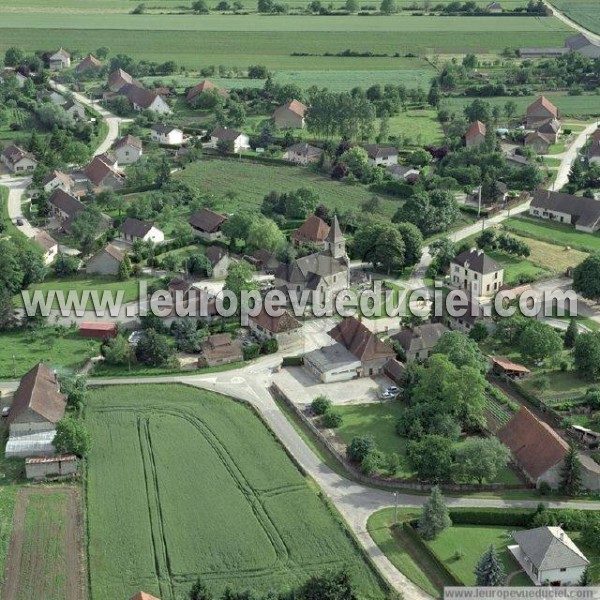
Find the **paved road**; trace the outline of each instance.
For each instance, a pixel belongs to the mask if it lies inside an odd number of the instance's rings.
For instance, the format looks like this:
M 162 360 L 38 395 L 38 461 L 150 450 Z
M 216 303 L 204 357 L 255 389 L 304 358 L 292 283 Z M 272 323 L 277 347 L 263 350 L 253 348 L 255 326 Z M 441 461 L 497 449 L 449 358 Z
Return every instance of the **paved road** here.
M 581 132 L 577 136 L 573 142 L 569 147 L 562 155 L 561 161 L 554 184 L 552 189 L 559 190 L 568 183 L 569 172 L 573 163 L 578 157 L 578 153 L 587 141 L 589 136 L 597 129 L 597 124 L 596 122 L 589 125 Z
M 22 216 L 22 199 L 25 191 L 31 182 L 31 177 L 21 177 L 3 176 L 0 180 L 0 185 L 7 187 L 9 191 L 8 200 L 8 214 L 11 221 L 16 224 L 17 217 Z M 29 238 L 33 237 L 40 231 L 31 225 L 28 220 L 23 217 L 23 225 L 17 227 Z

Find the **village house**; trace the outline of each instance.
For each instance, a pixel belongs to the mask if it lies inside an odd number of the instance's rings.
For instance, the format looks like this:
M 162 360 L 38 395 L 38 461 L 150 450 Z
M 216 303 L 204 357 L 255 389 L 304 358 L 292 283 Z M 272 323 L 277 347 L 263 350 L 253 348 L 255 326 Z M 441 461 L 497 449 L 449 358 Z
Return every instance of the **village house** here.
M 62 105 L 63 110 L 72 118 L 75 120 L 86 120 L 86 115 L 84 106 L 72 100 L 68 100 L 65 104 Z
M 404 386 L 404 379 L 405 365 L 401 362 L 395 358 L 389 359 L 384 366 L 383 373 L 398 386 Z
M 302 129 L 305 125 L 305 114 L 308 107 L 295 99 L 278 107 L 274 112 L 272 116 L 274 124 L 281 129 Z
M 488 256 L 481 249 L 472 249 L 474 250 L 465 251 L 454 258 L 451 262 L 449 271 L 450 279 L 450 283 L 453 287 L 470 291 L 476 296 L 484 296 L 488 297 L 492 296 L 499 290 L 503 283 L 504 270 L 502 266 Z
M 77 457 L 74 455 L 59 455 L 59 456 L 28 458 L 25 461 L 25 468 L 26 478 L 38 481 L 49 478 L 64 477 L 76 475 L 78 471 Z
M 70 193 L 74 187 L 74 181 L 71 176 L 60 171 L 55 170 L 42 179 L 42 185 L 43 191 L 49 194 L 53 192 L 56 189 L 60 189 L 65 192 Z
M 75 68 L 75 71 L 79 74 L 100 70 L 103 66 L 100 60 L 98 60 L 93 54 L 89 54 L 82 60 L 81 60 Z
M 150 111 L 162 115 L 172 114 L 172 110 L 162 96 L 153 91 L 134 84 L 129 84 L 120 88 L 119 93 L 125 95 L 132 104 L 134 110 L 139 112 L 144 111 Z
M 536 128 L 537 132 L 543 135 L 550 140 L 553 144 L 556 143 L 562 130 L 562 126 L 560 121 L 556 119 L 549 119 L 543 122 Z
M 312 244 L 324 248 L 326 244 L 326 240 L 330 230 L 329 225 L 319 217 L 315 215 L 310 215 L 298 229 L 292 231 L 290 237 L 293 247 L 299 247 L 308 244 Z
M 120 249 L 114 245 L 109 243 L 106 247 L 102 249 L 92 256 L 87 262 L 85 269 L 87 274 L 118 276 L 121 262 L 125 259 L 125 253 Z
M 513 531 L 512 536 L 516 544 L 508 546 L 508 549 L 536 586 L 548 585 L 553 586 L 577 586 L 590 562 L 560 526 L 544 526 L 528 530 Z
M 55 455 L 55 451 L 52 442 L 55 436 L 57 423 L 63 418 L 66 407 L 66 397 L 60 392 L 56 374 L 49 369 L 45 364 L 39 363 L 23 376 L 13 398 L 8 419 L 10 433 L 5 452 L 5 457 L 34 457 Z
M 322 300 L 326 298 L 327 294 L 333 295 L 349 287 L 350 274 L 349 261 L 346 253 L 345 239 L 341 232 L 336 215 L 325 240 L 323 250 L 294 260 L 289 263 L 281 263 L 275 272 L 274 285 L 289 296 L 293 293 L 299 295 L 307 290 Z
M 499 2 L 491 2 L 491 3 L 487 5 L 486 10 L 488 13 L 495 14 L 499 14 L 503 12 L 503 8 Z
M 34 156 L 34 155 L 22 149 L 14 144 L 10 144 L 0 155 L 0 160 L 6 165 L 8 169 L 14 173 L 31 172 L 37 167 L 38 162 Z
M 311 145 L 305 142 L 301 142 L 293 145 L 287 148 L 283 155 L 283 159 L 298 164 L 305 165 L 318 162 L 323 154 L 323 149 Z
M 158 123 L 151 126 L 151 139 L 161 144 L 169 146 L 181 146 L 183 143 L 183 131 L 175 127 L 160 123 Z
M 121 226 L 120 231 L 124 240 L 131 243 L 137 240 L 145 242 L 151 242 L 154 244 L 158 244 L 164 242 L 164 233 L 152 224 L 133 218 L 127 218 Z
M 538 131 L 533 131 L 527 135 L 524 141 L 525 146 L 533 148 L 537 154 L 543 155 L 548 153 L 549 149 L 552 144 L 552 139 L 548 136 Z
M 560 192 L 539 189 L 534 191 L 528 214 L 532 216 L 567 224 L 574 225 L 576 230 L 591 233 L 598 231 L 600 227 L 600 202 L 586 197 L 577 196 Z
M 515 153 L 511 153 L 505 156 L 507 162 L 512 166 L 516 168 L 523 168 L 529 166 L 530 162 L 528 158 L 520 154 Z
M 87 165 L 83 171 L 84 174 L 94 187 L 95 191 L 99 191 L 105 189 L 109 189 L 115 191 L 125 188 L 125 178 L 116 169 L 117 161 L 106 154 L 102 154 L 94 157 L 91 162 Z
M 167 290 L 170 294 L 172 303 L 180 302 L 187 303 L 192 295 L 193 285 L 190 281 L 179 276 L 172 278 L 167 285 Z
M 546 97 L 542 96 L 528 106 L 526 113 L 526 118 L 525 123 L 527 128 L 535 129 L 543 123 L 550 119 L 559 119 L 559 114 L 558 110 Z
M 333 341 L 331 345 L 325 346 L 304 355 L 304 365 L 306 369 L 324 383 L 347 380 L 359 377 L 368 377 L 382 374 L 384 367 L 390 359 L 395 358 L 395 352 L 390 346 L 381 341 L 358 319 L 354 317 L 346 317 L 328 332 Z
M 386 172 L 394 179 L 407 182 L 412 184 L 419 180 L 420 176 L 420 172 L 419 169 L 413 167 L 397 164 L 391 165 L 386 168 Z
M 398 161 L 398 152 L 396 148 L 389 146 L 367 145 L 363 147 L 367 153 L 370 166 L 390 166 L 396 164 Z
M 392 342 L 397 342 L 403 349 L 406 361 L 420 360 L 424 360 L 428 359 L 433 349 L 441 337 L 448 331 L 447 327 L 440 323 L 427 323 L 419 326 L 412 326 L 406 327 L 398 333 L 391 336 Z
M 142 141 L 138 138 L 128 134 L 116 141 L 113 145 L 111 149 L 115 156 L 119 164 L 126 165 L 132 164 L 138 161 L 141 157 L 143 153 L 143 146 Z
M 57 71 L 69 68 L 71 64 L 71 56 L 67 51 L 62 48 L 60 48 L 57 52 L 51 55 L 48 59 L 48 63 L 50 71 Z
M 214 279 L 224 279 L 226 278 L 230 261 L 228 252 L 221 246 L 214 245 L 208 247 L 206 250 L 205 255 L 212 268 L 212 272 L 211 277 Z
M 587 156 L 588 162 L 591 164 L 600 164 L 600 129 L 596 129 L 596 131 L 592 134 L 589 146 L 588 145 Z
M 124 86 L 133 84 L 138 86 L 143 87 L 141 83 L 136 80 L 130 75 L 125 71 L 121 69 L 118 69 L 110 73 L 108 80 L 108 86 L 111 91 L 115 92 L 119 92 Z
M 41 230 L 33 237 L 33 241 L 40 247 L 43 253 L 43 257 L 45 265 L 50 265 L 54 260 L 58 253 L 58 242 L 51 237 L 45 230 Z
M 263 307 L 261 311 L 258 315 L 249 317 L 249 329 L 251 334 L 260 341 L 263 342 L 269 339 L 277 340 L 279 348 L 284 348 L 300 340 L 302 324 L 286 310 L 279 316 L 270 316 Z
M 80 322 L 78 332 L 81 337 L 96 339 L 106 340 L 117 336 L 117 326 L 114 322 L 89 321 L 89 322 Z
M 60 188 L 56 188 L 52 193 L 49 199 L 49 203 L 51 207 L 52 213 L 59 221 L 64 221 L 68 219 L 72 219 L 80 212 L 85 209 L 85 205 L 74 196 Z
M 485 124 L 478 120 L 471 123 L 468 128 L 465 134 L 465 145 L 468 147 L 476 147 L 480 145 L 485 142 L 487 129 Z
M 232 151 L 235 153 L 250 149 L 249 136 L 238 131 L 220 127 L 214 130 L 210 135 L 211 142 L 210 140 L 209 146 L 213 148 L 217 148 L 220 142 L 232 143 Z
M 201 355 L 198 361 L 198 368 L 211 367 L 243 361 L 243 345 L 240 339 L 233 338 L 231 334 L 227 333 L 222 333 L 209 336 L 201 345 Z
M 251 262 L 258 270 L 262 270 L 266 273 L 274 273 L 280 263 L 275 252 L 269 251 L 264 249 L 260 249 L 253 252 L 250 258 L 253 259 Z
M 0 71 L 0 83 L 4 84 L 14 79 L 16 83 L 18 88 L 23 88 L 28 78 L 26 75 L 18 70 L 11 67 L 6 67 Z
M 140 591 L 130 598 L 130 600 L 160 600 L 160 599 L 148 593 L 141 591 Z
M 589 58 L 600 58 L 600 44 L 592 40 L 582 33 L 570 37 L 565 41 L 565 45 L 568 50 L 572 52 L 577 52 Z
M 466 305 L 461 298 L 455 306 L 454 314 L 445 313 L 442 319 L 444 323 L 451 329 L 461 331 L 467 335 L 475 325 L 480 322 L 487 324 L 491 324 L 491 313 L 489 304 L 483 304 L 476 300 L 472 302 L 467 300 Z
M 187 91 L 186 98 L 187 102 L 191 102 L 195 100 L 198 96 L 206 92 L 214 92 L 220 95 L 225 99 L 228 95 L 227 91 L 220 88 L 213 83 L 209 80 L 204 80 Z
M 191 216 L 188 221 L 197 236 L 207 241 L 214 241 L 223 238 L 221 228 L 223 224 L 227 219 L 226 217 L 206 208 L 203 208 Z

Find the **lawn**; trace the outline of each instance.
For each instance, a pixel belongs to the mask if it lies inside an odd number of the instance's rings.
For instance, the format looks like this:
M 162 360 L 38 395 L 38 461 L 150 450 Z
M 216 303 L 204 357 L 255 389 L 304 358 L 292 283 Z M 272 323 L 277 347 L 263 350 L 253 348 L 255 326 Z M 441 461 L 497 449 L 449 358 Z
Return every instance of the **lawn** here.
M 217 394 L 176 385 L 144 385 L 132 387 L 106 387 L 92 391 L 85 417 L 94 441 L 88 464 L 89 561 L 92 596 L 98 600 L 129 597 L 141 588 L 166 600 L 184 596 L 199 575 L 216 596 L 229 584 L 235 590 L 252 588 L 259 592 L 295 586 L 313 574 L 348 565 L 361 598 L 383 598 L 384 593 L 374 573 L 315 490 L 293 464 L 274 436 L 246 406 Z
M 309 188 L 319 194 L 321 202 L 331 209 L 336 209 L 341 212 L 351 209 L 360 210 L 361 204 L 372 196 L 371 192 L 362 185 L 351 185 L 333 180 L 306 167 L 268 165 L 246 161 L 214 159 L 204 159 L 190 165 L 184 170 L 176 174 L 175 177 L 217 196 L 218 202 L 213 208 L 218 211 L 235 212 L 241 208 L 255 210 L 259 208 L 265 195 L 272 191 L 287 192 L 303 187 Z M 399 205 L 399 201 L 383 198 L 382 207 L 387 216 L 393 215 Z M 232 199 L 223 197 L 228 192 L 236 193 L 236 197 Z
M 503 222 L 503 226 L 512 232 L 528 238 L 536 239 L 550 244 L 573 248 L 585 252 L 593 252 L 600 251 L 600 235 L 576 231 L 573 226 L 524 217 L 512 217 Z
M 504 269 L 504 282 L 509 285 L 516 284 L 522 281 L 528 281 L 540 279 L 551 276 L 554 271 L 541 265 L 535 264 L 529 259 L 522 258 L 509 255 L 503 252 L 495 251 L 488 251 L 488 255 L 502 265 Z
M 64 334 L 60 333 L 53 327 L 48 327 L 43 329 L 26 331 L 16 330 L 0 333 L 0 379 L 14 379 L 20 377 L 38 363 L 42 361 L 47 362 L 51 368 L 61 371 L 71 371 L 80 367 L 90 358 L 99 353 L 99 345 L 98 341 L 81 338 L 76 330 L 70 330 Z
M 531 253 L 527 260 L 533 263 L 558 274 L 564 274 L 569 267 L 575 266 L 587 258 L 588 253 L 570 248 L 563 247 L 550 243 L 519 236 L 517 234 L 516 238 L 524 242 L 530 247 Z

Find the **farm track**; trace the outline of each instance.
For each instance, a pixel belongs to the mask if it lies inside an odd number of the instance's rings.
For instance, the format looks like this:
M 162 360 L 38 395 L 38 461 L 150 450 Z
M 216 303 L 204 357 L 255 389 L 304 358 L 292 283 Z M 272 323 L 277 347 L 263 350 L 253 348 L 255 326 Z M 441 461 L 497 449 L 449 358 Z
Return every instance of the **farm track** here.
M 43 574 L 47 574 L 48 570 L 62 568 L 56 565 L 47 566 L 46 547 L 42 544 L 36 544 L 36 552 L 27 556 L 25 545 L 26 536 L 25 523 L 29 497 L 38 494 L 51 494 L 62 493 L 67 495 L 66 520 L 66 528 L 64 532 L 65 572 L 65 600 L 86 600 L 88 596 L 82 533 L 83 529 L 83 519 L 79 494 L 75 487 L 65 486 L 48 488 L 38 487 L 24 488 L 19 491 L 13 519 L 13 526 L 5 570 L 4 584 L 1 596 L 3 600 L 19 600 L 24 581 L 35 579 L 35 598 L 46 599 Z M 61 533 L 57 530 L 53 529 L 57 536 Z

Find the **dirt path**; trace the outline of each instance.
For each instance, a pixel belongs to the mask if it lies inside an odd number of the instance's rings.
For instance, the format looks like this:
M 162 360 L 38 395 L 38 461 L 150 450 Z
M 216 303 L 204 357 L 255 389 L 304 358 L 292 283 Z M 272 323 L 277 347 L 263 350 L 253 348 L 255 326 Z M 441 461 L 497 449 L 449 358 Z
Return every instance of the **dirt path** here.
M 35 584 L 27 587 L 35 589 L 37 598 L 45 598 L 45 580 L 40 574 L 52 571 L 56 566 L 47 564 L 45 556 L 46 549 L 41 543 L 36 547 L 33 555 L 25 556 L 23 550 L 25 539 L 25 523 L 28 501 L 32 495 L 66 493 L 66 529 L 61 533 L 64 537 L 65 573 L 65 600 L 87 600 L 87 589 L 83 540 L 83 518 L 79 491 L 74 487 L 66 486 L 48 487 L 28 487 L 19 491 L 13 521 L 13 527 L 5 569 L 5 578 L 2 594 L 2 600 L 18 600 L 23 583 L 27 578 L 36 577 Z

